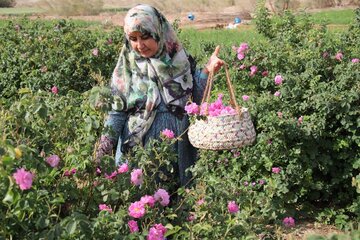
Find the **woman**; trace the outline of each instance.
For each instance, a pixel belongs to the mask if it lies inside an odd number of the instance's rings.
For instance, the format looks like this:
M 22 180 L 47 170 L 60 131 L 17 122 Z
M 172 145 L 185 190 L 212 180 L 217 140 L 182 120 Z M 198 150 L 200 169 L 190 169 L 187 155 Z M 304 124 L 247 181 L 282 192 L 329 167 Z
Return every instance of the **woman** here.
M 102 156 L 111 152 L 116 145 L 116 153 L 115 158 L 118 165 L 121 160 L 121 155 L 137 144 L 146 144 L 150 139 L 159 138 L 161 130 L 170 129 L 178 136 L 187 129 L 189 122 L 184 110 L 185 105 L 191 96 L 197 104 L 201 100 L 209 71 L 218 71 L 224 62 L 218 58 L 219 46 L 215 50 L 206 66 L 201 70 L 196 70 L 189 61 L 190 57 L 186 53 L 178 39 L 172 27 L 162 14 L 156 9 L 148 5 L 138 5 L 128 11 L 124 21 L 125 44 L 122 49 L 116 66 L 112 75 L 111 86 L 115 101 L 104 126 L 111 128 L 114 134 L 107 134 L 101 137 L 100 145 L 96 152 L 98 162 Z M 178 156 L 178 168 L 180 182 L 183 186 L 189 181 L 190 176 L 185 174 L 185 170 L 195 162 L 196 156 L 196 151 L 189 142 L 185 133 L 182 141 L 178 141 L 175 146 Z

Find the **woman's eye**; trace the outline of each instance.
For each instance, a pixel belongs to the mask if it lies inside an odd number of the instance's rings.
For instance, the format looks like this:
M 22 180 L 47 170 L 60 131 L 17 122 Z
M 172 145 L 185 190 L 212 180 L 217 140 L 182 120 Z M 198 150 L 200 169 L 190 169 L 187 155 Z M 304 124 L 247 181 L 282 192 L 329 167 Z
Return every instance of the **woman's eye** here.
M 145 40 L 151 37 L 150 36 L 149 34 L 145 34 L 141 36 L 141 39 Z
M 136 38 L 132 37 L 129 37 L 129 40 L 132 41 L 136 41 Z

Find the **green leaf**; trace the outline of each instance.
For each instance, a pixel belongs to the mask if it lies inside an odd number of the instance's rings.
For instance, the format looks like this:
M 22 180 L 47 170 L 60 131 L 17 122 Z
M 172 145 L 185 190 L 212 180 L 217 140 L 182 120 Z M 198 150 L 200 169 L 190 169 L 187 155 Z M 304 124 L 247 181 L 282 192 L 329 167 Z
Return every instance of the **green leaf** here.
M 3 203 L 7 205 L 11 205 L 13 203 L 14 199 L 14 193 L 9 187 L 9 189 L 6 194 L 3 200 L 2 201 Z
M 168 230 L 165 235 L 165 237 L 171 236 L 172 235 L 178 232 L 182 229 L 180 226 L 177 226 L 173 227 L 172 225 L 168 224 L 167 223 L 166 227 Z
M 47 107 L 42 104 L 39 104 L 39 105 L 36 109 L 34 113 L 36 114 L 36 113 L 43 119 L 45 119 L 47 116 Z
M 67 224 L 66 229 L 66 230 L 69 234 L 70 235 L 74 234 L 76 230 L 77 226 L 77 222 L 75 221 L 71 221 Z
M 9 156 L 4 156 L 2 159 L 2 164 L 5 165 L 9 165 L 13 163 L 14 162 L 14 158 Z
M 21 94 L 31 93 L 32 92 L 31 89 L 27 88 L 23 88 L 19 89 L 18 93 Z
M 35 225 L 38 230 L 43 229 L 47 227 L 48 227 L 49 223 L 49 219 L 45 218 L 44 216 L 40 216 L 38 220 L 37 220 Z

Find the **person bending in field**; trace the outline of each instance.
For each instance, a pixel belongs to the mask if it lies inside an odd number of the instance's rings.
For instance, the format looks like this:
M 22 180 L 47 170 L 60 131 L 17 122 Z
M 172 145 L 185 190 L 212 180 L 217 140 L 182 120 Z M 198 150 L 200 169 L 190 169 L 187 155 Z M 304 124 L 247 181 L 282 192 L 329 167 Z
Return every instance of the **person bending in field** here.
M 160 137 L 160 132 L 166 129 L 171 130 L 177 137 L 189 127 L 189 120 L 184 110 L 185 105 L 190 97 L 198 104 L 201 100 L 210 70 L 216 73 L 223 66 L 224 62 L 218 58 L 219 48 L 218 45 L 208 62 L 202 69 L 196 69 L 196 64 L 180 43 L 171 25 L 164 16 L 154 7 L 147 5 L 137 5 L 129 10 L 125 17 L 124 24 L 125 42 L 123 46 L 111 79 L 111 88 L 115 101 L 104 125 L 111 128 L 115 134 L 105 134 L 101 136 L 100 144 L 96 152 L 96 158 L 99 162 L 101 157 L 115 150 L 115 158 L 117 165 L 123 161 L 122 155 L 137 144 L 145 145 L 151 139 L 156 139 Z M 185 170 L 195 163 L 196 155 L 196 150 L 189 142 L 186 133 L 181 141 L 177 141 L 175 147 L 178 157 L 177 166 L 181 185 L 185 187 L 191 176 L 185 174 Z

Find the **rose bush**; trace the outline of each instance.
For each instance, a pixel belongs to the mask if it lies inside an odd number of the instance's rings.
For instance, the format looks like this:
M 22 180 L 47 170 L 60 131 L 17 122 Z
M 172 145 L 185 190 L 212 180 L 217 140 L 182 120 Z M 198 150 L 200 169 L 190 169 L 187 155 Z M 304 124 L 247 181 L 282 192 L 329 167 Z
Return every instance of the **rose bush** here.
M 90 30 L 83 26 L 76 26 L 72 21 L 61 20 L 44 22 L 40 20 L 31 20 L 23 19 L 6 20 L 5 24 L 0 27 L 0 38 L 5 40 L 0 42 L 0 63 L 0 95 L 7 98 L 16 97 L 18 88 L 28 88 L 35 91 L 39 89 L 47 91 L 55 86 L 54 91 L 60 90 L 59 94 L 65 94 L 70 90 L 74 90 L 82 92 L 88 90 L 94 85 L 99 84 L 96 75 L 100 73 L 108 79 L 110 76 L 120 48 L 123 34 L 119 27 L 107 32 L 96 29 Z

